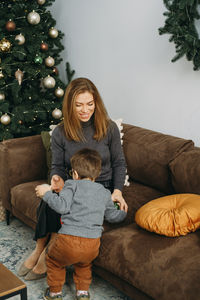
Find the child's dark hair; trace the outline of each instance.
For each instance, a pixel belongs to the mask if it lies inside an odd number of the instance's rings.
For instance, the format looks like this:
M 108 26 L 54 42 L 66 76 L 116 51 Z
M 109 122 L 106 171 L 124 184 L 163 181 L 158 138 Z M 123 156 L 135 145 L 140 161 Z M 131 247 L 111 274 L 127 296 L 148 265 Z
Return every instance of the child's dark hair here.
M 70 160 L 72 169 L 76 171 L 78 174 L 80 179 L 87 178 L 91 178 L 89 179 L 94 180 L 100 175 L 101 169 L 101 157 L 99 153 L 95 150 L 87 148 L 83 148 L 85 149 L 80 150 L 73 155 Z

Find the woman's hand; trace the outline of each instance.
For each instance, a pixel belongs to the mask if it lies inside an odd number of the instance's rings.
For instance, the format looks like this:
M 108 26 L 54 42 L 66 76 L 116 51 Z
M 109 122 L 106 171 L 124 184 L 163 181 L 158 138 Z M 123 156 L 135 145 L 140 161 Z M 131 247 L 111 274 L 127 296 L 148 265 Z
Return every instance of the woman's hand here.
M 112 194 L 112 198 L 113 202 L 115 202 L 119 203 L 120 209 L 120 210 L 124 210 L 126 213 L 128 210 L 128 206 L 124 199 L 122 195 L 122 192 L 120 190 L 116 189 L 115 188 Z
M 51 179 L 51 189 L 57 193 L 59 193 L 62 189 L 64 186 L 64 180 L 58 175 L 53 175 Z
M 51 191 L 51 186 L 47 184 L 44 184 L 36 186 L 35 190 L 36 192 L 37 197 L 38 197 L 42 198 L 47 191 Z

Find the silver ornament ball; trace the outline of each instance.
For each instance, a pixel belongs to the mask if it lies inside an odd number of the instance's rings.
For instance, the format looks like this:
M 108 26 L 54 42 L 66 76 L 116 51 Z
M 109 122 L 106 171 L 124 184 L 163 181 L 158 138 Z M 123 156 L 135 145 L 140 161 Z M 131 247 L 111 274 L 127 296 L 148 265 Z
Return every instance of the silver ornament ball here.
M 56 97 L 61 98 L 64 94 L 64 90 L 59 87 L 55 90 L 55 93 Z
M 50 56 L 46 58 L 45 61 L 46 66 L 50 67 L 54 66 L 55 62 L 54 58 Z
M 57 29 L 52 27 L 53 28 L 50 28 L 49 32 L 49 36 L 52 38 L 57 38 L 58 34 L 58 30 Z
M 18 45 L 21 45 L 25 43 L 25 38 L 21 33 L 17 35 L 16 34 L 15 40 L 19 41 L 18 42 Z
M 60 119 L 62 116 L 62 111 L 61 110 L 56 108 L 56 109 L 53 110 L 52 114 L 53 118 L 58 119 Z
M 49 75 L 43 79 L 43 83 L 46 88 L 54 88 L 55 87 L 55 83 L 56 83 L 54 78 Z
M 0 93 L 0 101 L 4 101 L 5 99 L 5 94 L 4 93 Z
M 3 115 L 2 115 L 0 120 L 2 124 L 7 125 L 9 124 L 11 120 L 9 115 L 5 114 Z
M 33 10 L 32 12 L 28 14 L 27 18 L 29 23 L 33 25 L 37 25 L 40 21 L 40 15 L 36 12 Z
M 39 5 L 43 5 L 46 1 L 47 0 L 37 0 L 37 2 Z

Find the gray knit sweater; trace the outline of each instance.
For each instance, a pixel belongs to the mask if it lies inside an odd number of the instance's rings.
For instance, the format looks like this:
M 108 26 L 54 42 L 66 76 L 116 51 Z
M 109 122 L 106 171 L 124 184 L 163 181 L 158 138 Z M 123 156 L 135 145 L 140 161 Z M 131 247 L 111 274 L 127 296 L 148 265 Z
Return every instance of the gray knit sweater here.
M 62 225 L 59 233 L 89 238 L 97 238 L 101 236 L 103 228 L 102 225 L 105 217 L 106 220 L 111 223 L 120 222 L 124 220 L 126 216 L 126 211 L 116 209 L 112 200 L 110 191 L 106 189 L 100 184 L 89 180 L 83 179 L 81 180 L 67 180 L 62 190 L 59 195 L 50 191 L 46 192 L 43 199 L 52 209 L 61 214 Z
M 122 190 L 124 184 L 126 169 L 126 165 L 120 139 L 120 135 L 119 130 L 115 122 L 111 121 L 110 122 L 107 134 L 101 141 L 97 141 L 93 138 L 95 130 L 94 131 L 93 117 L 87 122 L 82 122 L 83 134 L 85 138 L 85 142 L 77 142 L 69 140 L 66 138 L 63 127 L 62 125 L 57 126 L 54 130 L 52 134 L 52 160 L 51 177 L 56 174 L 62 177 L 64 181 L 69 178 L 67 176 L 67 171 L 71 170 L 70 159 L 74 153 L 83 148 L 90 148 L 98 151 L 101 156 L 102 160 L 102 168 L 100 176 L 95 180 L 99 181 L 103 181 L 112 180 L 115 189 Z

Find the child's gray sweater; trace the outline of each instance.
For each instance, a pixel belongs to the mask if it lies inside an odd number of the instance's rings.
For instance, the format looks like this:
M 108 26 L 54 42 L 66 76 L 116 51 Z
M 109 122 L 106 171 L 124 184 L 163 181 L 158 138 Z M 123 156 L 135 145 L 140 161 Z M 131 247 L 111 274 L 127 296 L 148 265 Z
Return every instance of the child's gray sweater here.
M 102 225 L 105 217 L 106 220 L 111 223 L 120 222 L 124 220 L 126 216 L 126 211 L 116 209 L 112 200 L 110 191 L 104 188 L 103 185 L 93 182 L 90 180 L 83 179 L 81 180 L 67 180 L 60 194 L 58 195 L 50 191 L 46 192 L 43 199 L 52 209 L 61 214 L 62 227 L 59 231 L 59 233 L 83 237 L 90 238 L 97 238 L 101 236 L 103 229 Z

